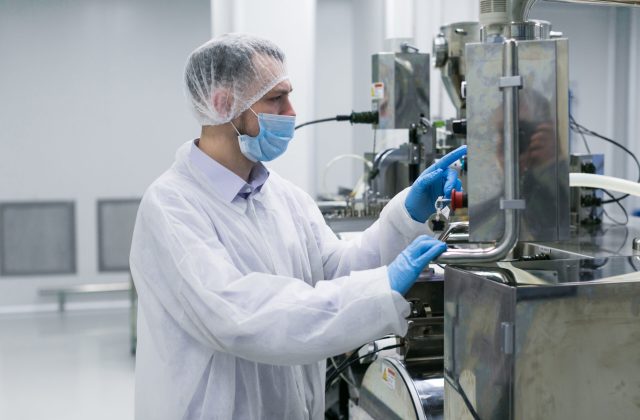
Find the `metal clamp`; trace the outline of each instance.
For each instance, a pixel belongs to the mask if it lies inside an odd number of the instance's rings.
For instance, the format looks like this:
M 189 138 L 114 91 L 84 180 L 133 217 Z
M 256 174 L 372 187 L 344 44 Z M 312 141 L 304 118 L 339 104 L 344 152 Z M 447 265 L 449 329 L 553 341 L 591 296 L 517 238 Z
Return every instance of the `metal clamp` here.
M 526 201 L 522 199 L 510 200 L 501 199 L 500 202 L 500 209 L 503 210 L 511 209 L 518 210 L 524 210 L 526 207 L 525 202 Z
M 499 81 L 499 88 L 505 88 L 520 87 L 520 89 L 523 85 L 523 80 L 521 75 L 516 75 L 518 76 L 505 76 L 500 78 Z
M 513 354 L 514 350 L 514 324 L 510 322 L 501 322 L 501 327 L 503 335 L 503 341 L 501 350 L 502 350 L 504 354 Z
M 408 153 L 408 160 L 410 164 L 415 164 L 420 163 L 420 149 L 419 145 L 415 144 L 409 144 Z

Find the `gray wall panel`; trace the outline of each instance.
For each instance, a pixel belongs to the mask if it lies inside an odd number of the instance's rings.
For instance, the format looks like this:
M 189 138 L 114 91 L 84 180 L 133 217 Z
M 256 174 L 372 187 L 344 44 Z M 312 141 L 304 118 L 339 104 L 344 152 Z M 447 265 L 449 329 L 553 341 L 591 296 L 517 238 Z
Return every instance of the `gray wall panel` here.
M 66 274 L 76 272 L 75 218 L 75 206 L 73 202 L 37 202 L 29 203 L 0 203 L 0 272 L 3 276 L 18 275 Z
M 128 271 L 129 267 L 129 257 L 131 241 L 137 212 L 140 201 L 139 199 L 126 199 L 124 200 L 99 200 L 97 204 L 98 218 L 98 265 L 100 271 Z

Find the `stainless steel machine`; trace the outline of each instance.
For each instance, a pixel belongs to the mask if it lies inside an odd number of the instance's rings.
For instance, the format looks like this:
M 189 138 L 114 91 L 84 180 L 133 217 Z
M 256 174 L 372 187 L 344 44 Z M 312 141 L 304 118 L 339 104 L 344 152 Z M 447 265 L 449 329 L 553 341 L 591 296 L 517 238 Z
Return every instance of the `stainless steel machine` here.
M 442 272 L 425 272 L 406 297 L 412 304 L 408 335 L 397 338 L 398 349 L 376 359 L 365 372 L 351 417 L 359 419 L 554 419 L 640 418 L 640 231 L 637 226 L 605 226 L 581 221 L 599 218 L 598 189 L 570 189 L 570 172 L 602 173 L 602 156 L 569 156 L 568 40 L 552 32 L 550 23 L 526 19 L 535 0 L 480 0 L 480 23 L 464 22 L 444 26 L 434 42 L 434 64 L 441 68 L 444 83 L 457 109 L 457 117 L 448 121 L 445 145 L 468 144 L 466 191 L 468 195 L 468 216 L 451 225 L 465 232 L 449 243 L 449 250 L 437 260 L 447 268 Z M 620 1 L 616 4 L 638 5 L 638 1 Z
M 504 162 L 509 158 L 502 153 L 509 133 L 505 133 L 505 110 L 507 106 L 502 100 L 506 90 L 515 89 L 513 105 L 516 115 L 510 128 L 516 135 L 511 136 L 519 174 L 519 202 L 511 205 L 518 206 L 519 228 L 519 241 L 567 239 L 569 234 L 569 162 L 568 139 L 569 134 L 568 99 L 568 55 L 566 39 L 548 39 L 549 23 L 527 22 L 513 27 L 522 28 L 522 34 L 527 34 L 526 27 L 541 29 L 531 31 L 532 37 L 514 42 L 510 48 L 508 43 L 487 42 L 466 44 L 467 72 L 467 120 L 468 167 L 469 179 L 482 179 L 482 183 L 471 182 L 468 186 L 470 239 L 474 242 L 497 241 L 505 232 L 504 214 L 500 210 L 501 200 L 506 196 L 504 178 L 509 176 Z M 505 64 L 512 59 L 512 74 L 505 74 Z M 507 48 L 514 57 L 505 57 Z M 488 32 L 484 37 L 492 38 Z
M 429 116 L 430 109 L 429 104 L 429 70 L 430 66 L 428 54 L 421 53 L 415 48 L 405 43 L 399 52 L 385 52 L 372 55 L 372 101 L 379 117 L 378 128 L 383 129 L 410 129 L 412 124 L 417 124 L 421 117 Z
M 430 288 L 429 298 L 421 303 L 433 309 L 431 314 L 412 315 L 409 333 L 404 339 L 408 348 L 395 356 L 378 358 L 367 370 L 362 382 L 355 419 L 535 419 L 604 418 L 625 419 L 636 418 L 639 412 L 640 392 L 639 358 L 640 332 L 640 252 L 636 255 L 487 263 L 475 265 L 447 266 L 446 287 L 442 287 L 442 275 L 425 276 L 417 286 L 424 293 Z
M 445 412 L 447 418 L 455 419 L 469 417 L 488 419 L 501 418 L 535 419 L 602 418 L 631 419 L 640 416 L 640 301 L 639 256 L 519 262 L 509 262 L 459 267 L 448 266 L 444 298 L 445 314 Z
M 399 51 L 380 52 L 372 56 L 372 78 L 371 91 L 372 113 L 375 117 L 374 130 L 407 129 L 407 142 L 397 147 L 389 148 L 364 157 L 371 164 L 365 167 L 367 182 L 367 187 L 360 196 L 350 197 L 342 202 L 319 203 L 328 225 L 337 233 L 360 231 L 372 224 L 390 199 L 413 182 L 418 176 L 433 160 L 435 156 L 432 138 L 428 137 L 430 106 L 429 102 L 430 90 L 430 56 L 405 42 L 401 44 Z
M 400 146 L 380 151 L 373 159 L 373 167 L 369 174 L 370 200 L 390 198 L 410 184 L 434 157 L 431 144 L 425 145 L 423 137 L 426 132 L 428 118 L 430 114 L 430 82 L 429 78 L 430 56 L 403 42 L 399 52 L 384 52 L 372 55 L 372 85 L 371 89 L 372 107 L 378 114 L 378 123 L 373 127 L 378 130 L 397 129 L 408 129 L 407 142 Z
M 466 143 L 467 124 L 466 87 L 466 72 L 467 66 L 465 54 L 465 46 L 469 43 L 480 42 L 480 28 L 478 22 L 456 22 L 442 27 L 433 42 L 433 62 L 435 67 L 441 69 L 441 80 L 456 110 L 456 117 L 447 119 L 443 127 L 435 132 L 436 142 L 436 148 L 444 153 Z

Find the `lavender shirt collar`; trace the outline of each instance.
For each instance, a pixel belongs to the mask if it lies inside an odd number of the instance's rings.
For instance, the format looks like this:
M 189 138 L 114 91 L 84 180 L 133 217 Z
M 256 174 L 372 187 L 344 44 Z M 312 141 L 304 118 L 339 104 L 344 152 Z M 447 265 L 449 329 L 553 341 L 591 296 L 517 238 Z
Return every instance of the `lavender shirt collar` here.
M 258 193 L 268 178 L 269 173 L 266 167 L 259 162 L 254 166 L 250 174 L 248 183 L 231 171 L 204 153 L 197 145 L 198 139 L 192 143 L 189 156 L 190 162 L 204 174 L 212 186 L 226 201 L 231 202 L 238 197 L 245 199 Z

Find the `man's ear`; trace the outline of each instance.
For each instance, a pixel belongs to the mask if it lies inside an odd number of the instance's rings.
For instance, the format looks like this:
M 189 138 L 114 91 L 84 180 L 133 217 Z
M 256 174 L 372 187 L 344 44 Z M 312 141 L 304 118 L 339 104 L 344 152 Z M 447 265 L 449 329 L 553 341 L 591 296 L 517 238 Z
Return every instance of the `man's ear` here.
M 226 119 L 230 113 L 234 102 L 233 97 L 228 90 L 224 89 L 216 89 L 212 94 L 212 104 L 214 109 L 217 114 Z

